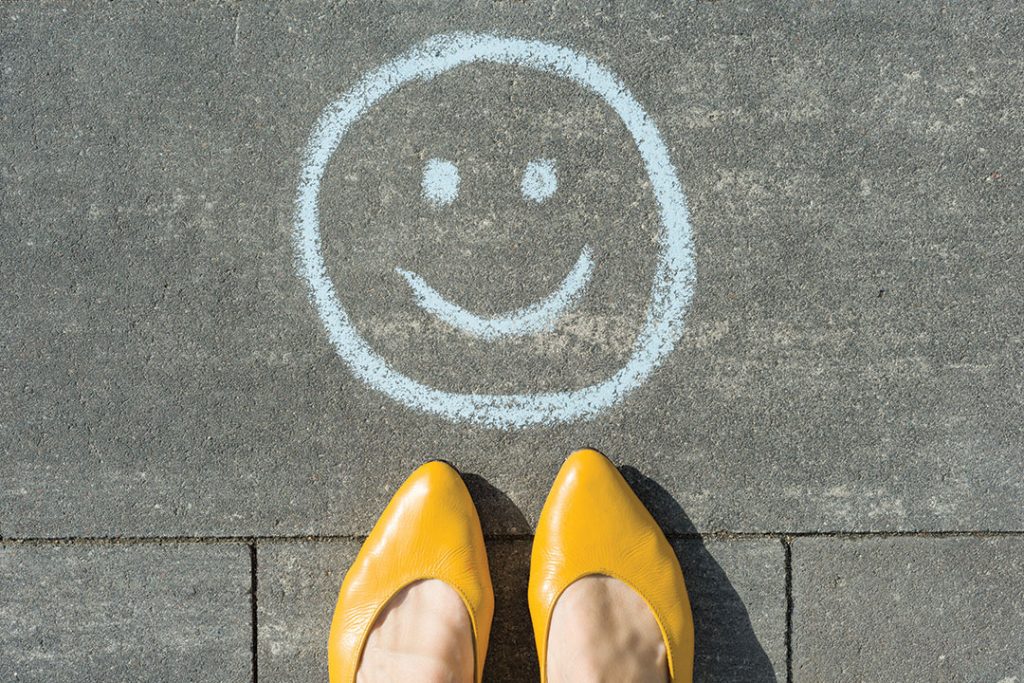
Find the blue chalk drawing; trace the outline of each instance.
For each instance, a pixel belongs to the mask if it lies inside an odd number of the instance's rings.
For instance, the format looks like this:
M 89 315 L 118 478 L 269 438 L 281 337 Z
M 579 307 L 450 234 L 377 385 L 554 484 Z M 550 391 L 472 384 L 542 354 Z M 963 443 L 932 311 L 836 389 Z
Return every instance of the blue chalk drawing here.
M 433 158 L 426 163 L 422 183 L 423 195 L 428 201 L 436 206 L 444 206 L 452 203 L 457 198 L 460 179 L 458 168 L 450 161 Z
M 557 189 L 557 180 L 553 161 L 544 159 L 530 161 L 525 170 L 521 183 L 521 190 L 524 197 L 539 203 L 551 197 Z
M 448 324 L 469 334 L 488 340 L 509 336 L 526 336 L 551 330 L 559 317 L 578 302 L 591 276 L 594 265 L 589 247 L 584 247 L 572 270 L 554 292 L 540 301 L 523 308 L 497 316 L 482 317 L 450 302 L 428 284 L 417 274 L 398 268 L 397 272 L 404 277 L 412 289 L 417 302 L 422 308 Z
M 351 89 L 324 109 L 307 143 L 299 178 L 295 212 L 295 239 L 299 272 L 308 283 L 312 300 L 326 328 L 331 343 L 358 378 L 407 406 L 451 419 L 504 429 L 550 424 L 591 417 L 617 403 L 647 378 L 672 351 L 683 331 L 683 317 L 691 301 L 696 277 L 691 230 L 685 198 L 667 149 L 653 121 L 620 80 L 598 63 L 565 47 L 539 41 L 484 34 L 456 33 L 433 36 L 403 55 L 365 74 Z M 324 263 L 319 226 L 319 191 L 325 169 L 350 127 L 378 102 L 407 83 L 426 80 L 475 61 L 517 66 L 563 77 L 594 93 L 616 112 L 631 135 L 645 167 L 660 215 L 659 254 L 644 320 L 625 365 L 609 377 L 593 385 L 567 391 L 508 394 L 472 394 L 439 390 L 396 371 L 366 343 L 341 305 Z M 420 288 L 419 297 L 433 290 Z M 555 294 L 564 293 L 565 283 Z

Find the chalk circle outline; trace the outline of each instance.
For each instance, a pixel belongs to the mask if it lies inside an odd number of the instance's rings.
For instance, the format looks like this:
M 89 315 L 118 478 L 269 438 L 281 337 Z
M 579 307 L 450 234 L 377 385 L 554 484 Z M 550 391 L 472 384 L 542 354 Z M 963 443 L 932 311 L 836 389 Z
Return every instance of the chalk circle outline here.
M 620 79 L 599 64 L 565 47 L 546 42 L 487 34 L 451 33 L 431 37 L 408 52 L 363 75 L 353 87 L 323 110 L 310 136 L 302 163 L 295 209 L 295 236 L 299 271 L 308 283 L 311 296 L 335 349 L 359 379 L 406 406 L 454 420 L 503 429 L 561 423 L 594 416 L 634 391 L 670 354 L 683 331 L 683 318 L 691 299 L 696 276 L 687 204 L 667 149 L 654 123 Z M 596 94 L 618 114 L 633 138 L 651 183 L 661 219 L 660 252 L 643 327 L 637 336 L 629 359 L 614 375 L 595 384 L 574 390 L 525 394 L 469 394 L 441 390 L 415 380 L 390 367 L 361 336 L 341 304 L 325 266 L 321 249 L 318 202 L 320 186 L 326 167 L 350 127 L 382 98 L 413 80 L 427 81 L 452 69 L 477 61 L 522 67 L 563 77 Z

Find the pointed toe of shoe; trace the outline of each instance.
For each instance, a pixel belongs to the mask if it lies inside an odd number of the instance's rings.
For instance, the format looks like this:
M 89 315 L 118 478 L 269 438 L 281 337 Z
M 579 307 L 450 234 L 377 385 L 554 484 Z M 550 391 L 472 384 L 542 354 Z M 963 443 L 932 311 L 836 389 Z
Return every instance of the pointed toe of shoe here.
M 431 461 L 416 469 L 398 490 L 370 533 L 343 581 L 333 618 L 328 646 L 330 683 L 350 683 L 354 680 L 365 641 L 377 616 L 391 598 L 405 587 L 419 580 L 438 579 L 452 587 L 460 596 L 469 614 L 475 640 L 477 680 L 480 680 L 493 612 L 493 594 L 483 537 L 476 509 L 460 475 L 452 466 L 442 461 Z
M 529 602 L 542 670 L 546 661 L 547 634 L 553 609 L 561 593 L 576 580 L 591 575 L 611 576 L 627 584 L 643 598 L 652 612 L 665 640 L 672 681 L 688 681 L 692 679 L 693 635 L 692 616 L 682 573 L 674 552 L 660 528 L 613 463 L 596 451 L 588 449 L 575 452 L 565 461 L 553 485 L 538 522 L 531 563 Z

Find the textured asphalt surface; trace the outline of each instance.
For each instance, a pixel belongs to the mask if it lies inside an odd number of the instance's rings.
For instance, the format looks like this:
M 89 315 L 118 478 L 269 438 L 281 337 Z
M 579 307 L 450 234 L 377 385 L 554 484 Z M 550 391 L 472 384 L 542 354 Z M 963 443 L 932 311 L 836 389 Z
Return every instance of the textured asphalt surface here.
M 1024 334 L 1024 12 L 1018 2 L 722 2 L 587 4 L 517 3 L 4 3 L 0 8 L 0 649 L 0 680 L 313 680 L 325 678 L 324 638 L 337 587 L 358 544 L 403 478 L 425 458 L 444 457 L 465 472 L 490 540 L 499 607 L 488 679 L 534 680 L 536 665 L 524 602 L 530 535 L 550 482 L 568 451 L 590 445 L 613 457 L 676 544 L 694 596 L 699 680 L 1024 680 Z M 551 41 L 587 55 L 620 77 L 659 128 L 689 205 L 698 275 L 682 338 L 663 364 L 634 393 L 593 419 L 507 431 L 453 422 L 406 407 L 358 379 L 334 350 L 296 265 L 294 209 L 304 149 L 320 112 L 366 73 L 434 34 L 473 31 Z M 572 82 L 515 67 L 475 64 L 399 89 L 359 120 L 326 168 L 319 203 L 326 271 L 365 342 L 401 373 L 442 390 L 475 393 L 565 391 L 593 384 L 622 367 L 643 321 L 657 254 L 658 216 L 635 146 L 611 109 Z M 557 288 L 585 245 L 595 253 L 595 275 L 579 304 L 550 333 L 493 342 L 471 338 L 421 311 L 396 268 L 414 271 L 456 304 L 488 316 L 529 305 Z M 431 157 L 455 162 L 462 177 L 456 202 L 436 208 L 420 196 L 423 167 Z M 559 190 L 542 205 L 523 199 L 518 182 L 533 159 L 554 159 Z

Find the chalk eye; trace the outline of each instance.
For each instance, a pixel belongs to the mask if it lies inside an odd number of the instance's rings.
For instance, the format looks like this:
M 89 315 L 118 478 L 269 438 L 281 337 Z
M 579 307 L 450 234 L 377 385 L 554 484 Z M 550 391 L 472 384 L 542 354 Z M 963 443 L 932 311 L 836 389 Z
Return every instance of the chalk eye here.
M 425 164 L 422 181 L 422 190 L 424 199 L 438 207 L 451 204 L 457 198 L 460 179 L 459 172 L 454 163 L 443 159 L 432 158 Z
M 545 201 L 555 193 L 557 186 L 554 161 L 547 159 L 537 159 L 529 162 L 526 167 L 521 182 L 521 191 L 525 199 L 531 200 L 538 203 Z

